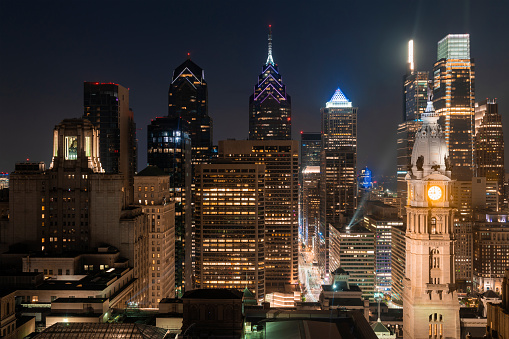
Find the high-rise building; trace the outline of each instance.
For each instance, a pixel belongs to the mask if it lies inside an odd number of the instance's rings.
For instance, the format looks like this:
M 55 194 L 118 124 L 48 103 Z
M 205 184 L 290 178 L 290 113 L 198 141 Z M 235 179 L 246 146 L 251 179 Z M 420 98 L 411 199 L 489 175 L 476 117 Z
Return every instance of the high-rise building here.
M 210 160 L 213 152 L 212 144 L 213 140 L 213 123 L 212 119 L 208 114 L 208 93 L 207 84 L 205 78 L 204 70 L 194 63 L 190 58 L 188 53 L 188 59 L 174 70 L 171 83 L 169 87 L 168 100 L 168 116 L 172 118 L 181 118 L 187 125 L 186 129 L 191 139 L 193 163 L 196 163 Z
M 397 138 L 397 191 L 401 204 L 400 214 L 404 214 L 404 206 L 406 202 L 406 193 L 407 185 L 405 178 L 411 158 L 412 150 L 415 139 L 415 135 L 422 123 L 420 119 L 421 114 L 425 111 L 426 105 L 426 96 L 428 84 L 429 73 L 426 71 L 415 71 L 415 65 L 413 55 L 414 50 L 413 45 L 413 40 L 410 40 L 408 54 L 409 59 L 407 72 L 403 79 L 403 116 L 402 122 L 398 125 Z
M 392 252 L 392 231 L 393 227 L 403 227 L 403 222 L 398 216 L 398 208 L 384 204 L 378 201 L 370 201 L 366 203 L 366 213 L 364 217 L 364 226 L 373 233 L 375 234 L 375 288 L 377 292 L 383 293 L 389 295 L 391 294 L 392 281 L 391 276 L 392 266 L 391 262 Z
M 318 227 L 319 221 L 320 197 L 319 193 L 320 171 L 321 133 L 305 133 L 301 132 L 300 155 L 300 173 L 299 182 L 300 186 L 299 197 L 299 235 L 302 243 L 306 246 L 314 247 L 315 234 Z
M 321 118 L 322 146 L 320 172 L 321 176 L 320 183 L 321 210 L 320 215 L 320 225 L 317 237 L 318 249 L 317 248 L 319 270 L 325 278 L 333 270 L 329 266 L 329 229 L 331 225 L 338 228 L 343 223 L 348 222 L 353 218 L 356 205 L 357 177 L 357 110 L 338 87 L 331 99 L 321 111 Z
M 241 290 L 247 288 L 254 293 L 256 299 L 264 298 L 264 278 L 265 245 L 264 224 L 265 214 L 265 166 L 260 164 L 228 163 L 216 163 L 212 164 L 200 164 L 196 166 L 195 177 L 195 241 L 196 247 L 195 282 L 196 288 L 233 288 Z
M 165 298 L 174 298 L 175 292 L 175 202 L 170 200 L 170 191 L 169 176 L 162 170 L 155 166 L 148 166 L 137 174 L 134 179 L 135 204 L 140 205 L 143 211 L 147 215 L 148 221 L 148 235 L 149 239 L 148 250 L 148 259 L 149 263 L 148 268 L 148 297 L 149 307 L 156 308 L 161 300 Z
M 130 205 L 125 196 L 125 176 L 121 174 L 105 174 L 100 162 L 99 129 L 86 119 L 65 119 L 55 127 L 53 137 L 53 156 L 51 166 L 46 170 L 44 164 L 21 163 L 16 165 L 16 170 L 11 174 L 9 227 L 1 241 L 28 253 L 41 253 L 45 256 L 57 256 L 91 252 L 98 248 L 114 247 L 133 269 L 135 278 L 132 302 L 139 302 L 143 306 L 147 305 L 147 293 L 146 289 L 148 270 L 148 230 L 146 216 L 139 207 Z M 119 265 L 126 265 L 125 261 Z
M 476 213 L 473 234 L 473 286 L 475 291 L 482 293 L 488 290 L 492 290 L 498 293 L 502 293 L 502 283 L 506 269 L 509 267 L 509 214 L 506 212 L 494 212 L 484 213 L 480 212 Z
M 283 84 L 281 75 L 279 72 L 278 65 L 274 63 L 272 52 L 272 35 L 270 26 L 269 25 L 268 46 L 268 56 L 265 64 L 262 68 L 262 73 L 259 75 L 257 84 L 254 87 L 254 93 L 250 96 L 249 103 L 249 140 L 291 140 L 291 98 L 286 92 L 286 86 Z
M 453 209 L 450 202 L 452 187 L 450 163 L 444 133 L 438 123 L 439 116 L 433 107 L 432 96 L 429 92 L 426 111 L 421 116 L 423 123 L 416 136 L 411 161 L 411 168 L 406 176 L 408 183 L 408 203 L 406 209 L 407 222 L 406 239 L 406 263 L 403 298 L 403 324 L 404 338 L 460 338 L 459 304 L 455 281 L 454 235 L 453 224 Z
M 344 226 L 339 229 L 333 226 L 330 227 L 330 265 L 332 272 L 339 268 L 343 269 L 349 273 L 349 282 L 358 285 L 362 292 L 362 296 L 367 299 L 373 299 L 375 291 L 375 234 L 361 225 L 357 224 L 350 227 Z
M 192 240 L 191 189 L 192 176 L 191 169 L 191 140 L 186 129 L 186 124 L 180 117 L 160 117 L 152 121 L 147 130 L 147 159 L 149 165 L 157 166 L 170 176 L 169 199 L 175 202 L 175 285 L 179 295 L 183 292 L 184 287 L 191 288 L 192 274 Z
M 125 183 L 124 190 L 128 202 L 132 204 L 133 198 L 133 193 L 132 189 L 134 181 L 134 175 L 137 170 L 137 152 L 136 125 L 134 121 L 133 112 L 129 106 L 129 90 L 118 84 L 110 83 L 84 82 L 84 111 L 83 118 L 89 120 L 93 125 L 99 129 L 99 155 L 102 166 L 107 174 L 123 174 Z
M 298 141 L 284 140 L 247 140 L 240 141 L 228 140 L 219 142 L 219 159 L 229 160 L 235 163 L 265 164 L 265 294 L 285 291 L 285 285 L 298 283 L 298 166 L 299 162 L 298 155 Z
M 504 191 L 504 178 L 505 174 L 504 159 L 504 142 L 501 116 L 498 112 L 498 105 L 495 100 L 487 100 L 475 104 L 475 155 L 476 177 L 486 177 L 486 180 L 498 181 L 498 193 L 500 203 L 503 203 Z
M 392 283 L 391 286 L 391 300 L 398 305 L 403 305 L 403 285 L 405 277 L 406 257 L 406 251 L 405 226 L 398 226 L 396 225 L 391 227 L 391 276 Z
M 473 155 L 474 149 L 474 114 L 475 92 L 475 66 L 474 59 L 470 57 L 470 40 L 468 34 L 449 34 L 438 42 L 437 60 L 434 65 L 433 73 L 434 85 L 434 106 L 440 117 L 440 123 L 443 127 L 446 143 L 453 166 L 452 171 L 452 178 L 458 180 L 471 180 L 473 173 L 474 159 Z

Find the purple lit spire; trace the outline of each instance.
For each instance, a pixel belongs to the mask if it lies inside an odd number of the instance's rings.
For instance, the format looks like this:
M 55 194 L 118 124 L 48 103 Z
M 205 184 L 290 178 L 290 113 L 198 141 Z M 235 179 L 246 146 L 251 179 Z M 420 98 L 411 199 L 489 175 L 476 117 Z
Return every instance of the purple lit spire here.
M 270 65 L 269 64 L 273 65 L 275 64 L 273 60 L 272 53 L 272 38 L 271 25 L 269 25 L 268 43 L 268 57 L 266 63 L 266 65 Z

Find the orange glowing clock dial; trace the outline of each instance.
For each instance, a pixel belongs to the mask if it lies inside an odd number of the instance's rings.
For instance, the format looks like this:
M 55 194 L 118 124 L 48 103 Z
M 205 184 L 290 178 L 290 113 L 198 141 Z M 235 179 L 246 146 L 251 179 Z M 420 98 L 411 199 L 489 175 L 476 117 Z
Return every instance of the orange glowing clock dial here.
M 440 199 L 442 196 L 442 189 L 438 186 L 431 186 L 428 190 L 428 196 L 431 200 L 435 201 Z

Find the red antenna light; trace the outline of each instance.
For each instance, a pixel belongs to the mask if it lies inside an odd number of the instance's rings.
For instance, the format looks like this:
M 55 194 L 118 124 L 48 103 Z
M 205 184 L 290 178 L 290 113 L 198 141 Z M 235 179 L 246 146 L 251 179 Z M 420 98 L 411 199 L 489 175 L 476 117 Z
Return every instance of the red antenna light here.
M 29 158 L 27 158 L 26 161 L 29 161 Z

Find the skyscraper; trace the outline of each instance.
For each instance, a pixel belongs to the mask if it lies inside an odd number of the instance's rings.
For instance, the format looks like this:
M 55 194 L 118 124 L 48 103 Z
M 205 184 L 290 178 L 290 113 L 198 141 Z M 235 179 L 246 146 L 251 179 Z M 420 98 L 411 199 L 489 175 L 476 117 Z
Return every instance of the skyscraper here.
M 329 266 L 329 229 L 330 225 L 340 228 L 340 224 L 348 222 L 353 218 L 356 205 L 357 177 L 357 110 L 338 87 L 330 101 L 326 103 L 326 107 L 321 109 L 322 143 L 320 172 L 321 176 L 320 185 L 321 208 L 320 217 L 320 228 L 317 236 L 319 245 L 318 252 L 318 264 L 322 274 L 326 276 L 331 270 Z
M 397 192 L 401 204 L 400 213 L 403 214 L 407 196 L 406 192 L 407 186 L 405 179 L 410 161 L 413 146 L 415 139 L 415 135 L 422 123 L 420 119 L 421 114 L 425 111 L 426 105 L 426 95 L 428 84 L 429 73 L 426 71 L 415 71 L 415 65 L 413 56 L 414 52 L 413 40 L 410 40 L 408 54 L 409 59 L 407 73 L 403 79 L 403 117 L 402 122 L 398 125 L 397 138 Z
M 191 139 L 193 163 L 196 163 L 209 160 L 212 155 L 213 129 L 213 123 L 212 119 L 208 114 L 208 90 L 205 78 L 204 70 L 194 63 L 190 58 L 188 53 L 188 59 L 174 70 L 171 83 L 169 87 L 168 100 L 168 116 L 172 118 L 181 118 L 187 125 L 188 132 Z
M 195 197 L 195 216 L 196 267 L 195 272 L 196 288 L 234 288 L 242 290 L 246 287 L 253 292 L 257 299 L 263 298 L 265 281 L 264 273 L 265 251 L 264 233 L 265 205 L 265 166 L 260 164 L 228 163 L 218 163 L 197 165 L 195 175 L 196 190 Z
M 320 171 L 321 133 L 305 133 L 301 132 L 300 155 L 300 186 L 299 199 L 300 213 L 299 220 L 301 242 L 307 246 L 313 246 L 316 232 L 319 221 L 320 197 L 319 193 Z
M 183 292 L 184 284 L 191 287 L 192 267 L 192 248 L 191 197 L 192 172 L 191 167 L 191 140 L 186 129 L 187 124 L 178 117 L 160 117 L 152 121 L 147 130 L 147 159 L 149 165 L 157 166 L 170 176 L 169 199 L 175 200 L 175 283 L 178 293 Z
M 498 181 L 498 188 L 499 202 L 503 202 L 504 193 L 504 178 L 505 174 L 504 159 L 504 142 L 501 116 L 498 112 L 498 105 L 495 100 L 487 100 L 475 104 L 475 155 L 476 177 L 486 177 L 486 180 Z
M 454 234 L 453 225 L 453 209 L 450 202 L 452 189 L 451 168 L 444 133 L 438 123 L 439 115 L 433 108 L 432 97 L 429 93 L 429 97 L 426 110 L 421 116 L 423 123 L 416 136 L 411 159 L 411 168 L 406 176 L 408 183 L 407 228 L 406 235 L 406 263 L 403 298 L 403 324 L 404 338 L 460 338 L 459 304 L 455 281 Z
M 438 42 L 437 61 L 434 65 L 433 73 L 434 85 L 434 106 L 440 117 L 439 123 L 444 127 L 445 139 L 453 166 L 452 171 L 452 178 L 458 180 L 472 180 L 474 162 L 473 153 L 475 87 L 475 62 L 470 56 L 470 42 L 468 34 L 450 34 Z
M 272 52 L 272 38 L 271 27 L 269 24 L 268 47 L 268 55 L 266 63 L 262 68 L 262 73 L 259 75 L 257 84 L 254 87 L 254 93 L 250 96 L 249 105 L 249 140 L 291 140 L 291 98 L 286 92 L 286 88 L 282 81 L 282 78 L 279 72 L 278 65 L 274 63 Z
M 266 294 L 273 292 L 285 292 L 285 285 L 298 283 L 298 152 L 298 142 L 290 140 L 244 140 L 238 141 L 228 140 L 219 142 L 219 159 L 229 160 L 235 163 L 265 164 L 265 278 Z
M 129 90 L 118 84 L 110 83 L 84 82 L 84 111 L 83 118 L 88 120 L 99 129 L 99 151 L 100 161 L 104 170 L 108 174 L 120 174 L 124 175 L 125 184 L 124 187 L 127 201 L 132 203 L 133 195 L 132 189 L 134 181 L 134 175 L 137 170 L 137 153 L 136 126 L 134 122 L 133 112 L 129 106 Z

